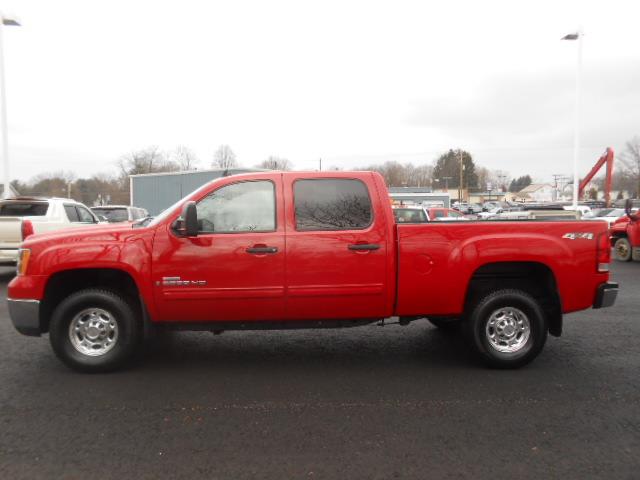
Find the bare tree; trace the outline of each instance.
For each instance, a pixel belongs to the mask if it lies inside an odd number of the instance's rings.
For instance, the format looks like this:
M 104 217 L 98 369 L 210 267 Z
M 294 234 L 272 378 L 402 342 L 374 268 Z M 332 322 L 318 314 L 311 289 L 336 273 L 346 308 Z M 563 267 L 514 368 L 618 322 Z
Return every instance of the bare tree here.
M 232 150 L 229 145 L 220 145 L 214 154 L 212 164 L 213 167 L 218 168 L 225 169 L 237 167 L 238 165 L 235 154 Z
M 275 156 L 269 156 L 268 158 L 256 166 L 262 168 L 274 170 L 287 171 L 291 170 L 293 166 L 291 162 L 288 159 Z
M 622 168 L 625 172 L 627 176 L 633 180 L 633 187 L 635 190 L 634 197 L 640 197 L 640 136 L 636 136 L 626 143 L 625 151 L 618 156 L 622 163 Z
M 170 152 L 169 157 L 170 161 L 176 163 L 179 167 L 180 171 L 196 170 L 199 160 L 193 151 L 187 147 L 183 145 L 178 145 L 174 150 Z
M 371 165 L 364 169 L 367 170 L 376 171 L 382 175 L 389 186 L 415 186 L 422 187 L 430 185 L 433 172 L 433 166 L 429 165 L 414 166 L 412 163 L 402 164 L 396 161 L 388 161 L 383 164 Z
M 144 149 L 131 152 L 121 157 L 118 161 L 118 165 L 121 171 L 122 176 L 127 177 L 130 175 L 173 171 L 177 171 L 180 167 L 174 162 L 168 160 L 165 154 L 156 146 L 151 146 Z
M 144 149 L 134 151 L 121 157 L 117 162 L 120 172 L 120 181 L 122 189 L 128 189 L 129 185 L 129 175 L 178 171 L 179 167 L 177 163 L 167 159 L 166 155 L 156 146 L 151 146 Z

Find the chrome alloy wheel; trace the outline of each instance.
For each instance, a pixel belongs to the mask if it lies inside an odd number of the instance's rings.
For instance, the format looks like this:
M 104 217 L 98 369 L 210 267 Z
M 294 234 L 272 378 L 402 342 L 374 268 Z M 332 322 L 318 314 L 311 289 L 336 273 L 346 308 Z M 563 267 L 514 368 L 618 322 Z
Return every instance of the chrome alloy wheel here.
M 79 353 L 90 356 L 99 356 L 103 355 L 112 349 L 118 341 L 118 325 L 111 313 L 101 308 L 89 308 L 78 313 L 72 320 L 69 327 L 69 337 L 72 345 Z
M 513 353 L 517 352 L 523 348 L 527 342 L 531 333 L 531 329 L 529 320 L 525 313 L 518 309 L 513 307 L 502 307 L 492 313 L 486 325 L 485 331 L 487 339 L 492 348 L 502 353 Z

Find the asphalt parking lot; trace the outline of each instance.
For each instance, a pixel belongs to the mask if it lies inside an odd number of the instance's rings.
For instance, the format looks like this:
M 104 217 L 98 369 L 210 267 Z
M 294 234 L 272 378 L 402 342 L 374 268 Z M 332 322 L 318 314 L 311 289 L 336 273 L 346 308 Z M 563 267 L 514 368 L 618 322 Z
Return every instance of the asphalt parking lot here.
M 473 361 L 456 335 L 444 334 L 422 321 L 406 326 L 373 326 L 342 330 L 271 332 L 175 333 L 150 345 L 143 359 L 127 371 L 105 375 L 81 375 L 68 370 L 53 356 L 47 338 L 21 337 L 11 326 L 4 300 L 11 270 L 0 271 L 0 478 L 277 478 L 639 478 L 640 462 L 640 263 L 613 264 L 613 278 L 622 284 L 616 307 L 567 315 L 562 339 L 550 337 L 544 352 L 532 365 L 517 371 L 489 371 Z

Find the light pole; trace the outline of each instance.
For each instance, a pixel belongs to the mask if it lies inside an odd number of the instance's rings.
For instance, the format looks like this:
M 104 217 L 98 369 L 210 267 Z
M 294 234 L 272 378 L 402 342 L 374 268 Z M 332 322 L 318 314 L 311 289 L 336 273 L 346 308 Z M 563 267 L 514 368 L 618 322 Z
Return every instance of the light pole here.
M 3 174 L 3 182 L 4 188 L 2 198 L 9 198 L 10 194 L 10 178 L 9 167 L 8 144 L 8 132 L 6 106 L 6 94 L 5 89 L 4 66 L 3 37 L 4 26 L 20 26 L 20 23 L 14 18 L 10 18 L 0 13 L 0 42 L 0 128 L 2 132 L 2 151 L 4 171 Z
M 577 210 L 578 198 L 578 186 L 579 182 L 578 177 L 578 166 L 580 139 L 579 134 L 580 112 L 581 88 L 582 53 L 582 38 L 584 34 L 582 27 L 579 27 L 577 32 L 565 35 L 561 40 L 576 40 L 578 44 L 577 47 L 576 85 L 575 112 L 574 139 L 573 176 L 573 208 Z

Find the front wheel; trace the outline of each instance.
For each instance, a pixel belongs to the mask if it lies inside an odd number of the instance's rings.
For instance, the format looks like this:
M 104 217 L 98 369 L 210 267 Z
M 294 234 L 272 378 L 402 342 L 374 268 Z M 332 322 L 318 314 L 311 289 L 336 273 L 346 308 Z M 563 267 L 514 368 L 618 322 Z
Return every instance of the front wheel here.
M 493 292 L 482 298 L 465 321 L 465 326 L 467 337 L 472 347 L 489 366 L 496 368 L 518 368 L 530 362 L 540 353 L 546 341 L 548 328 L 546 318 L 537 300 L 524 291 L 507 289 Z
M 141 325 L 130 304 L 119 295 L 109 290 L 95 289 L 87 289 L 75 293 L 64 299 L 54 310 L 50 325 L 50 341 L 56 355 L 67 365 L 75 370 L 92 373 L 114 370 L 124 365 L 134 354 L 142 337 Z
M 617 239 L 614 245 L 614 249 L 616 257 L 619 261 L 627 262 L 625 261 L 631 261 L 632 257 L 632 249 L 629 241 L 627 237 L 622 237 Z

